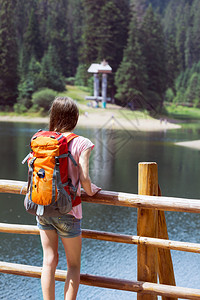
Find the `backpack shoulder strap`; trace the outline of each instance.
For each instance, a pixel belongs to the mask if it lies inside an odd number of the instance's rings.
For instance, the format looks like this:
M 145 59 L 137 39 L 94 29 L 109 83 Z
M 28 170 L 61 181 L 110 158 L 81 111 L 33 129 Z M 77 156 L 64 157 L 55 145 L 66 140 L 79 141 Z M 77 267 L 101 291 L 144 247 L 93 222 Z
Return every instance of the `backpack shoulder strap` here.
M 70 151 L 68 149 L 68 153 L 65 153 L 58 156 L 58 158 L 69 157 L 75 166 L 77 166 L 77 164 Z M 73 139 L 79 136 L 73 133 L 71 133 L 66 136 L 64 135 L 61 136 L 63 137 L 67 140 L 67 144 Z
M 79 136 L 73 133 L 70 133 L 70 134 L 66 136 L 67 141 L 68 143 L 73 139 Z

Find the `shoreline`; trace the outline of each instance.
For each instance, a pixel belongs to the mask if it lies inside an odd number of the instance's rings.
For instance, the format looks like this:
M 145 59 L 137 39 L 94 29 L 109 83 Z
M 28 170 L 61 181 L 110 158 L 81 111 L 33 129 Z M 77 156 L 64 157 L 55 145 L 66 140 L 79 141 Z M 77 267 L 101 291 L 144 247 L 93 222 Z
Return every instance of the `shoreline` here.
M 92 128 L 118 130 L 125 130 L 147 132 L 166 132 L 167 130 L 180 129 L 181 125 L 169 122 L 170 121 L 160 121 L 160 120 L 147 117 L 148 118 L 137 118 L 130 120 L 127 118 L 118 115 L 116 116 L 110 111 L 101 111 L 101 114 L 94 111 L 86 113 L 79 116 L 79 120 L 76 128 Z M 6 115 L 8 116 L 0 116 L 0 122 L 10 122 L 27 123 L 48 124 L 49 119 L 47 117 L 13 116 Z M 191 141 L 186 141 L 174 143 L 174 145 L 190 148 L 196 150 L 200 150 L 200 140 L 195 140 Z
M 174 144 L 178 146 L 190 148 L 196 150 L 200 150 L 200 140 L 192 140 L 194 141 L 190 141 L 178 142 Z
M 96 112 L 89 112 L 79 116 L 77 127 L 93 128 L 114 129 L 120 130 L 143 131 L 164 131 L 174 129 L 178 129 L 182 127 L 177 124 L 172 123 L 168 121 L 162 121 L 155 119 L 147 117 L 148 118 L 141 118 L 129 119 L 122 116 L 117 116 L 109 111 L 105 111 L 100 114 Z M 48 117 L 38 117 L 22 116 L 24 117 L 18 116 L 12 116 L 6 115 L 8 116 L 0 116 L 0 122 L 6 122 L 35 123 L 48 124 Z

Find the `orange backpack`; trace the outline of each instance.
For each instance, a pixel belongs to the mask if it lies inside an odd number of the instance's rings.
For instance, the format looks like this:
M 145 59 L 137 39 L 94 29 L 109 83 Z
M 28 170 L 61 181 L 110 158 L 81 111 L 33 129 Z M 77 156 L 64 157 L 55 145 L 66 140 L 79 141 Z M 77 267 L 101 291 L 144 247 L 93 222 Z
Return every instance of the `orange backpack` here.
M 66 137 L 61 134 L 56 132 L 39 130 L 38 132 L 33 135 L 30 144 L 32 150 L 22 163 L 24 163 L 28 158 L 28 182 L 27 193 L 24 202 L 25 207 L 28 213 L 40 216 L 57 216 L 66 214 L 75 206 L 81 203 L 81 199 L 76 195 L 78 183 L 76 187 L 72 185 L 72 181 L 68 173 L 68 159 L 70 159 L 74 165 L 78 168 L 77 164 L 72 155 L 68 149 L 68 143 L 78 135 L 71 133 Z

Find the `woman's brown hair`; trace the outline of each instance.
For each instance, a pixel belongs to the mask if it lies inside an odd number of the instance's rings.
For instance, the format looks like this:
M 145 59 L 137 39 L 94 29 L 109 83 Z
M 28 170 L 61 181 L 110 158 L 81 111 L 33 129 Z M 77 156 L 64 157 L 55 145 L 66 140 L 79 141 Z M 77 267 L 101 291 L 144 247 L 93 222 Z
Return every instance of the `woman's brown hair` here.
M 76 104 L 71 98 L 67 97 L 56 97 L 52 104 L 50 109 L 50 113 L 49 130 L 52 131 L 63 132 L 72 131 L 75 127 L 77 123 L 79 115 L 79 111 L 77 106 Z

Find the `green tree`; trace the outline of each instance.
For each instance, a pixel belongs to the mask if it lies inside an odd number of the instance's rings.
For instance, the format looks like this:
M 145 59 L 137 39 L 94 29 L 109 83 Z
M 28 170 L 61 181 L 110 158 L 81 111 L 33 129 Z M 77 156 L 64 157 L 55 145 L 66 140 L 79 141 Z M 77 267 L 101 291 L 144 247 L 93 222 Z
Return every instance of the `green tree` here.
M 101 20 L 101 26 L 98 31 L 98 52 L 97 61 L 101 62 L 104 58 L 112 68 L 112 73 L 108 77 L 108 93 L 113 97 L 116 91 L 114 84 L 114 76 L 122 60 L 123 56 L 123 51 L 127 43 L 127 37 L 129 16 L 129 13 L 127 9 L 127 1 L 121 0 L 122 1 L 113 0 L 111 1 L 106 1 L 102 7 L 100 12 Z
M 38 0 L 38 13 L 40 17 L 40 30 L 44 44 L 45 51 L 47 51 L 49 44 L 52 44 L 57 49 L 57 53 L 60 63 L 62 73 L 66 77 L 75 76 L 76 71 L 78 64 L 79 49 L 81 44 L 82 28 L 82 9 L 81 0 Z
M 26 31 L 24 35 L 24 44 L 26 51 L 26 52 L 29 57 L 35 56 L 36 60 L 40 60 L 43 54 L 42 42 L 41 41 L 39 26 L 38 18 L 36 12 L 37 7 L 35 5 L 31 10 L 28 26 Z
M 173 36 L 174 40 L 176 36 L 176 28 L 177 12 L 177 8 L 180 3 L 179 2 L 181 1 L 177 0 L 173 0 L 175 1 L 170 1 L 166 9 L 165 10 L 164 16 L 162 20 L 163 28 L 166 36 L 168 39 L 168 36 Z
M 124 51 L 123 59 L 116 73 L 115 79 L 115 83 L 117 87 L 117 91 L 116 98 L 120 100 L 120 101 L 124 106 L 127 105 L 133 108 L 147 108 L 147 103 L 145 98 L 146 88 L 146 72 L 145 65 L 140 45 L 138 39 L 139 32 L 138 27 L 137 20 L 134 14 L 130 23 L 129 34 L 127 46 Z
M 189 51 L 185 51 L 185 47 L 187 44 L 188 48 L 190 45 L 190 41 L 189 36 L 188 34 L 188 39 L 186 44 L 187 33 L 187 32 L 189 29 L 190 23 L 189 25 L 190 15 L 190 8 L 189 4 L 185 1 L 184 2 L 186 3 L 183 3 L 177 7 L 176 27 L 176 46 L 178 50 L 180 63 L 181 63 L 181 68 L 184 70 L 187 66 L 186 62 L 185 53 L 189 54 L 188 55 L 188 63 L 190 60 L 190 53 Z
M 184 0 L 180 1 L 178 0 L 170 1 L 170 2 L 166 9 L 163 21 L 164 26 L 164 30 L 166 37 L 173 36 L 175 40 L 175 44 L 179 54 L 179 58 L 181 70 L 185 70 L 185 68 L 192 64 L 194 55 L 193 42 L 193 22 L 194 18 L 191 12 L 191 5 L 193 1 Z
M 155 14 L 151 6 L 149 6 L 144 17 L 141 25 L 141 29 L 140 42 L 142 46 L 142 51 L 144 56 L 148 79 L 147 80 L 147 87 L 148 93 L 147 98 L 150 103 L 154 109 L 163 107 L 162 106 L 165 92 L 167 88 L 168 83 L 167 82 L 166 54 L 164 33 L 162 28 L 160 19 L 157 14 Z
M 125 47 L 127 42 L 127 38 L 128 22 L 127 24 L 128 17 L 128 13 L 127 9 L 122 10 L 122 5 L 117 4 L 118 1 L 106 1 L 104 5 L 101 8 L 100 14 L 101 18 L 101 25 L 97 32 L 98 36 L 98 45 L 97 60 L 100 61 L 106 59 L 112 67 L 114 73 L 117 69 L 122 59 L 124 47 Z M 127 1 L 122 1 L 124 8 Z M 126 19 L 125 17 L 126 14 Z
M 46 28 L 47 36 L 47 45 L 49 46 L 50 44 L 55 48 L 57 53 L 58 59 L 57 58 L 60 68 L 60 70 L 65 77 L 66 75 L 66 77 L 71 75 L 68 68 L 69 61 L 68 54 L 68 30 L 67 17 L 68 1 L 64 0 L 61 0 L 57 1 L 52 1 L 51 4 L 51 11 L 49 15 L 48 15 Z
M 57 91 L 63 91 L 66 89 L 64 79 L 61 70 L 58 57 L 55 46 L 54 46 L 50 44 L 48 48 L 48 50 L 45 54 L 42 59 L 41 66 L 41 70 L 39 78 L 40 88 L 42 87 L 46 87 Z
M 188 86 L 186 90 L 185 97 L 186 102 L 187 102 L 194 105 L 197 98 L 198 99 L 199 97 L 199 93 L 198 95 L 199 90 L 198 87 L 200 83 L 199 76 L 200 78 L 199 74 L 195 73 L 193 73 L 189 81 Z
M 100 62 L 105 58 L 116 72 L 116 71 L 122 59 L 123 54 L 123 50 L 127 42 L 127 33 L 129 18 L 129 8 L 127 0 L 119 1 L 114 0 L 104 1 L 100 0 L 93 2 L 94 1 L 83 0 L 84 12 L 84 18 L 83 39 L 83 61 L 89 64 L 96 61 Z
M 79 64 L 77 70 L 75 78 L 75 84 L 81 86 L 86 86 L 88 85 L 89 75 L 86 70 L 87 70 L 87 65 L 85 64 Z
M 175 80 L 178 74 L 180 67 L 179 68 L 178 52 L 175 43 L 174 38 L 171 36 L 167 39 L 166 44 L 166 57 L 167 65 L 166 63 L 167 75 L 167 82 L 168 88 L 170 88 L 172 89 L 174 94 L 176 94 L 175 84 Z
M 1 6 L 0 15 L 0 105 L 8 105 L 12 106 L 16 102 L 17 94 L 17 87 L 19 78 L 18 77 L 18 48 L 16 38 L 16 32 L 13 20 L 14 20 L 14 7 L 17 1 L 13 0 L 8 1 L 0 0 L 0 8 Z
M 35 15 L 36 13 L 36 18 L 38 22 L 38 26 L 40 26 L 41 20 L 38 15 L 38 4 L 40 0 L 28 0 L 30 1 L 24 0 L 15 0 L 14 12 L 13 13 L 15 14 L 13 19 L 16 27 L 17 32 L 17 36 L 20 47 L 21 46 L 23 42 L 24 35 L 28 28 L 32 10 L 34 7 Z M 43 0 L 45 1 L 47 0 Z
M 198 80 L 196 88 L 196 95 L 194 96 L 196 96 L 194 100 L 194 106 L 196 107 L 200 107 L 200 74 L 198 74 Z
M 132 0 L 131 10 L 133 10 L 136 14 L 138 22 L 139 27 L 140 25 L 140 24 L 142 21 L 145 14 L 145 12 L 148 6 L 147 4 L 147 0 Z
M 129 4 L 127 0 L 118 1 L 116 0 L 111 0 L 105 1 L 101 0 L 95 1 L 83 0 L 84 13 L 84 17 L 83 38 L 83 42 L 81 62 L 89 66 L 90 64 L 95 62 L 100 63 L 104 58 L 112 68 L 114 74 L 122 61 L 124 47 L 126 46 L 127 41 L 127 37 L 129 18 Z M 109 83 L 109 89 L 110 94 L 114 94 L 114 75 L 109 75 L 108 79 Z
M 28 24 L 27 29 L 24 35 L 23 48 L 23 54 L 22 67 L 23 75 L 26 75 L 30 61 L 30 59 L 34 56 L 39 62 L 42 57 L 43 53 L 43 49 L 40 35 L 39 24 L 37 16 L 36 11 L 37 8 L 35 3 L 32 8 L 31 11 Z
M 173 101 L 175 97 L 174 91 L 170 88 L 168 88 L 165 94 L 165 101 L 169 102 L 173 102 Z
M 164 13 L 162 12 L 164 11 L 166 7 L 169 3 L 171 0 L 161 0 L 163 1 L 157 0 L 150 0 L 149 2 L 151 3 L 153 8 L 157 10 L 159 10 L 160 13 Z
M 200 3 L 198 0 L 194 0 L 192 4 L 191 9 L 192 27 L 192 43 L 193 41 L 192 48 L 189 50 L 193 52 L 194 60 L 196 62 L 198 62 L 200 59 Z
M 183 88 L 182 88 L 178 90 L 175 97 L 173 102 L 176 104 L 179 104 L 177 103 L 182 104 L 185 102 L 185 92 Z
M 15 24 L 17 34 L 17 38 L 18 46 L 20 49 L 23 45 L 23 41 L 24 35 L 27 29 L 28 23 L 29 14 L 27 14 L 27 11 L 30 11 L 32 7 L 32 5 L 31 1 L 23 0 L 16 0 L 16 4 L 14 8 L 14 20 L 13 20 Z
M 194 50 L 193 43 L 193 34 L 192 27 L 189 27 L 187 30 L 185 44 L 185 66 L 191 68 L 194 62 L 194 53 L 193 48 Z
M 83 19 L 83 15 L 82 10 L 83 12 L 82 1 L 80 0 L 69 0 L 68 4 L 67 15 L 67 26 L 68 30 L 67 35 L 67 41 L 68 49 L 66 55 L 67 55 L 68 67 L 68 76 L 75 76 L 79 62 L 80 48 L 81 50 L 82 40 L 82 33 Z
M 28 70 L 26 76 L 22 76 L 19 84 L 18 87 L 19 94 L 18 99 L 18 103 L 23 105 L 26 109 L 29 109 L 32 105 L 32 103 L 31 98 L 32 100 L 32 94 L 39 89 L 40 85 L 40 80 L 41 64 L 37 61 L 36 60 L 34 56 L 33 56 L 30 61 L 28 68 Z
M 95 62 L 98 56 L 98 39 L 99 41 L 98 31 L 101 26 L 101 17 L 100 13 L 101 9 L 105 2 L 102 0 L 93 1 L 87 0 L 82 0 L 83 8 L 83 20 L 84 24 L 83 29 L 83 43 L 81 51 L 81 63 L 85 63 L 89 65 L 93 62 Z

